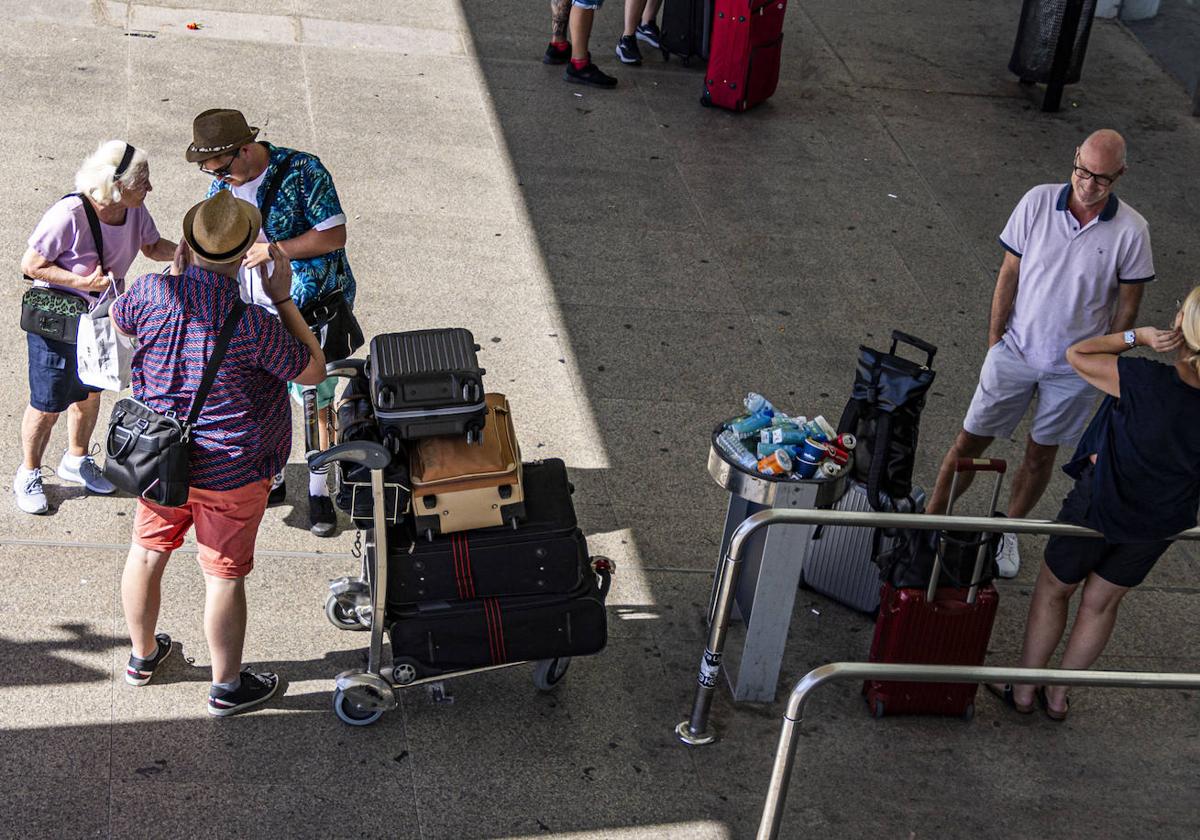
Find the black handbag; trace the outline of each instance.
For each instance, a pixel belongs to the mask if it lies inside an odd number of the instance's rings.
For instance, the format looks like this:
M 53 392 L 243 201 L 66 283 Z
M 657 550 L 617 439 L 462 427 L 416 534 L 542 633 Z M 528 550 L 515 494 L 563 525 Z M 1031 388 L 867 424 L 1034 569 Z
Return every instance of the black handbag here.
M 36 286 L 27 290 L 22 297 L 20 326 L 25 331 L 52 340 L 72 344 L 76 344 L 80 316 L 89 311 L 90 305 L 86 299 L 76 294 L 51 288 Z M 62 198 L 77 196 L 81 198 L 90 229 L 94 240 L 102 270 L 104 265 L 103 238 L 98 217 L 89 200 L 80 193 L 72 193 Z M 32 281 L 34 279 L 25 274 L 24 279 Z
M 161 414 L 133 398 L 122 398 L 115 404 L 110 418 L 106 440 L 106 458 L 102 473 L 118 488 L 164 507 L 178 507 L 187 503 L 189 493 L 191 433 L 214 381 L 231 337 L 247 305 L 238 299 L 226 318 L 202 377 L 186 421 L 180 422 L 173 412 Z
M 365 342 L 363 333 L 340 287 L 331 290 L 313 299 L 300 308 L 301 315 L 318 340 L 327 361 L 332 361 L 347 358 Z M 264 231 L 266 220 L 293 156 L 289 154 L 280 160 L 263 194 L 262 208 Z

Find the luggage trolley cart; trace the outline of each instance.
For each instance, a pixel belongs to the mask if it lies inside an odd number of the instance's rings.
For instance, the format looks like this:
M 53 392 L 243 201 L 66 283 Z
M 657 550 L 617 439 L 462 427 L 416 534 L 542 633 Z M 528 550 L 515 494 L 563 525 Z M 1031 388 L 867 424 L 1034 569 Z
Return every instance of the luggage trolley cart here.
M 533 684 L 541 691 L 552 691 L 563 678 L 570 664 L 569 655 L 534 661 L 525 660 L 445 672 L 422 672 L 420 665 L 400 659 L 386 666 L 383 645 L 387 615 L 386 604 L 389 513 L 386 509 L 384 473 L 394 456 L 385 445 L 372 441 L 354 441 L 339 443 L 322 452 L 315 446 L 317 426 L 316 402 L 305 400 L 306 457 L 311 471 L 326 471 L 336 462 L 361 465 L 370 471 L 374 519 L 364 531 L 361 575 L 357 580 L 346 577 L 333 581 L 325 612 L 333 624 L 341 629 L 369 630 L 367 669 L 351 669 L 336 675 L 333 703 L 335 713 L 345 723 L 362 727 L 373 723 L 397 705 L 397 691 L 425 684 L 434 689 L 435 696 L 444 697 L 440 684 L 445 680 L 514 666 L 533 664 Z M 591 565 L 600 581 L 600 598 L 606 598 L 611 582 L 612 563 L 606 558 L 595 557 Z M 350 377 L 361 374 L 364 364 L 360 359 L 330 363 L 326 369 L 330 376 Z

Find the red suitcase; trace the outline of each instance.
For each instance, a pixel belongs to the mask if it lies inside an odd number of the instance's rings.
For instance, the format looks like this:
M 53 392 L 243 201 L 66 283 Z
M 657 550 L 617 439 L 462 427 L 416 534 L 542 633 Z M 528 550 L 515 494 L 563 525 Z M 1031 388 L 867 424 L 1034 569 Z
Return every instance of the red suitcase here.
M 705 91 L 701 103 L 736 111 L 744 111 L 767 99 L 775 92 L 780 72 L 783 21 L 787 0 L 716 0 L 713 16 L 710 52 L 705 78 Z
M 954 665 L 983 665 L 998 606 L 998 594 L 991 584 L 970 588 L 936 587 L 940 568 L 935 561 L 929 589 L 895 588 L 889 583 L 884 583 L 869 660 L 873 662 Z M 863 689 L 869 708 L 875 717 L 896 714 L 922 714 L 960 716 L 969 721 L 973 715 L 978 684 L 925 683 L 866 681 Z M 959 459 L 951 489 L 952 500 L 959 472 L 992 471 L 997 473 L 990 510 L 994 510 L 1007 464 L 1001 459 Z M 979 581 L 987 551 L 982 546 L 978 549 L 972 581 Z

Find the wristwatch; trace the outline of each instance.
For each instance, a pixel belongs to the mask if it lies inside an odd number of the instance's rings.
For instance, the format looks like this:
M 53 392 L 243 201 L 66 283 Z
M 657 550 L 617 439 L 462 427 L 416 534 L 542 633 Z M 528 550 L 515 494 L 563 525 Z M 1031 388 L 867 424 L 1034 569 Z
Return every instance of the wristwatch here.
M 1123 335 L 1124 340 L 1129 348 L 1132 348 L 1136 346 L 1136 334 L 1134 330 L 1130 329 L 1125 331 Z

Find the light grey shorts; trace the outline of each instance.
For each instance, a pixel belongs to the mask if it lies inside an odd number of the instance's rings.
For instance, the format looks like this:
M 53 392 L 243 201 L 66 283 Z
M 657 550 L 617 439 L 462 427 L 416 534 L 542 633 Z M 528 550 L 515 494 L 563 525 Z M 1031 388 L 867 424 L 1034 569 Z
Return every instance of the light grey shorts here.
M 981 369 L 979 382 L 963 424 L 964 430 L 971 434 L 987 437 L 1010 438 L 1036 397 L 1030 435 L 1034 442 L 1046 446 L 1075 446 L 1093 412 L 1099 392 L 1074 373 L 1058 373 L 1041 371 L 1029 366 L 1009 348 L 1003 339 L 988 351 Z

